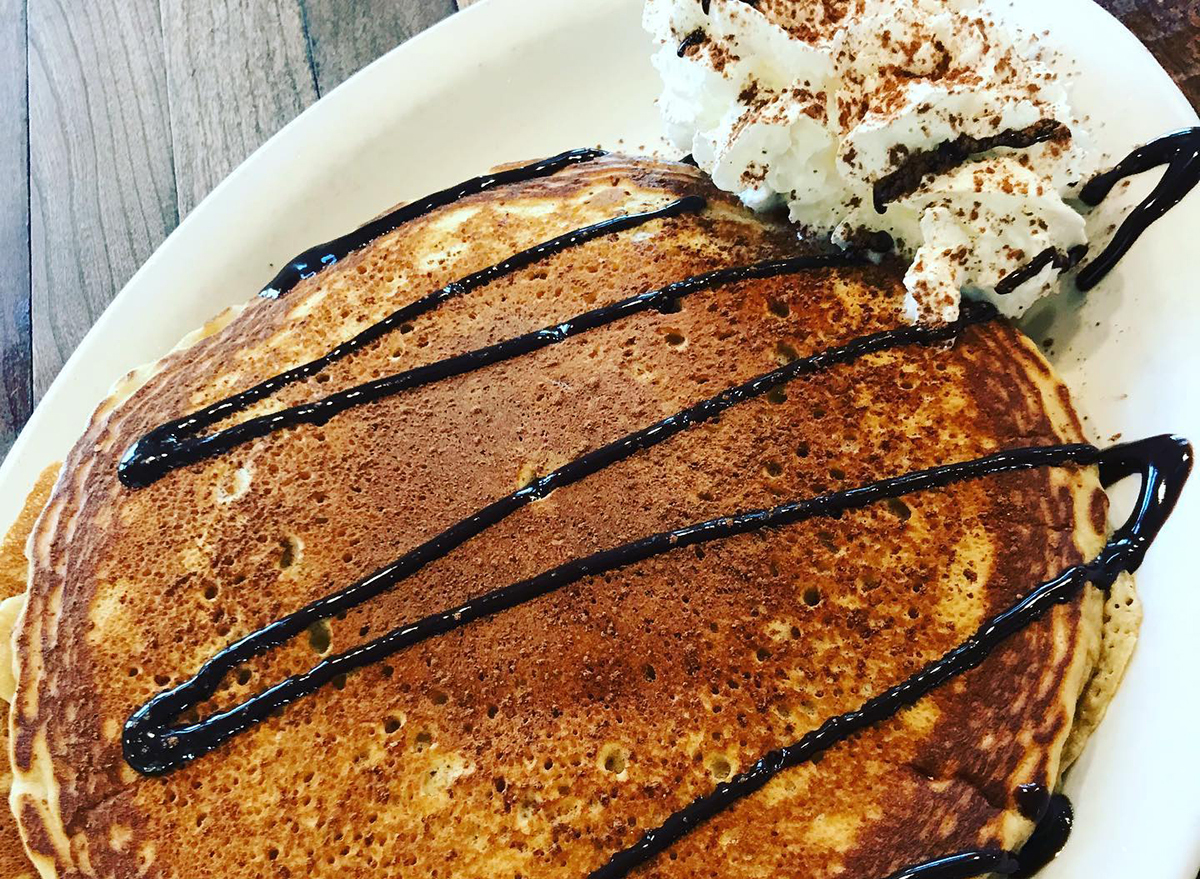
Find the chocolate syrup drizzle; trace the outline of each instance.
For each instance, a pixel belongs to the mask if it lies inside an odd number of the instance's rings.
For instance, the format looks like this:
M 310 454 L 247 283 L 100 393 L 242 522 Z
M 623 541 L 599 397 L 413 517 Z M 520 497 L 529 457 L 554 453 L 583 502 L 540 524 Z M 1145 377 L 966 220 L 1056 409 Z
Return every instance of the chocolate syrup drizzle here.
M 1019 868 L 1019 863 L 1013 853 L 999 849 L 992 848 L 964 852 L 942 857 L 900 870 L 890 875 L 886 879 L 964 879 L 990 873 L 1006 875 L 1015 873 Z
M 941 174 L 962 164 L 973 156 L 1001 148 L 1022 149 L 1053 140 L 1069 139 L 1070 131 L 1064 124 L 1052 119 L 1045 119 L 1023 129 L 1008 130 L 978 139 L 964 134 L 953 140 L 946 141 L 933 148 L 910 153 L 896 169 L 877 181 L 873 189 L 873 201 L 876 212 L 882 214 L 886 212 L 888 203 L 916 191 L 927 175 Z
M 281 388 L 314 375 L 451 299 L 471 292 L 553 254 L 609 234 L 615 234 L 649 222 L 704 210 L 707 202 L 700 196 L 687 196 L 656 210 L 614 217 L 558 236 L 445 286 L 401 308 L 319 358 L 286 371 L 190 415 L 155 428 L 129 448 L 118 464 L 118 476 L 126 487 L 145 487 L 173 470 L 222 453 L 247 442 L 299 424 L 322 424 L 348 409 L 543 347 L 582 329 L 597 326 L 633 312 L 661 305 L 662 297 L 643 302 L 640 297 L 576 317 L 574 321 L 552 327 L 438 363 L 383 378 L 313 401 L 250 419 L 208 435 L 196 436 L 200 431 L 275 394 Z
M 285 704 L 317 690 L 338 675 L 379 660 L 408 646 L 523 602 L 595 571 L 598 558 L 629 559 L 612 567 L 639 561 L 641 549 L 622 548 L 568 565 L 532 581 L 493 592 L 471 602 L 398 629 L 366 645 L 323 661 L 305 674 L 288 679 L 228 711 L 187 727 L 172 730 L 168 725 L 185 712 L 213 697 L 225 675 L 247 660 L 287 642 L 314 623 L 357 606 L 381 594 L 530 503 L 668 439 L 697 424 L 711 420 L 733 406 L 761 396 L 798 377 L 819 372 L 872 353 L 913 344 L 930 344 L 954 339 L 965 326 L 994 318 L 995 311 L 985 304 L 969 303 L 956 324 L 932 327 L 911 326 L 880 332 L 790 363 L 734 387 L 588 453 L 474 513 L 370 576 L 315 602 L 239 640 L 206 662 L 193 678 L 156 697 L 132 715 L 125 729 L 125 754 L 130 765 L 146 774 L 161 774 L 207 752 Z M 793 260 L 734 269 L 723 276 L 732 279 L 796 271 Z M 649 546 L 669 548 L 679 534 L 648 538 Z M 708 534 L 720 531 L 719 523 L 706 523 L 684 531 Z M 713 284 L 711 273 L 681 283 L 688 285 Z M 580 572 L 563 581 L 568 569 Z
M 830 719 L 792 745 L 770 752 L 747 770 L 669 817 L 663 824 L 644 833 L 639 843 L 614 855 L 604 867 L 592 873 L 589 879 L 618 879 L 670 847 L 691 830 L 762 787 L 783 770 L 803 764 L 844 740 L 895 715 L 949 680 L 979 665 L 1001 642 L 1040 619 L 1052 606 L 1074 599 L 1088 582 L 1106 591 L 1120 572 L 1135 572 L 1177 500 L 1192 465 L 1192 451 L 1187 442 L 1177 437 L 1160 436 L 1101 450 L 1084 445 L 1018 449 L 955 467 L 954 475 L 933 480 L 934 487 L 1024 467 L 1099 464 L 1101 482 L 1107 487 L 1125 477 L 1140 473 L 1142 482 L 1139 498 L 1128 520 L 1118 529 L 1095 559 L 1072 567 L 1039 586 L 1014 605 L 985 623 L 974 635 L 903 682 L 864 703 L 859 709 Z M 873 495 L 894 479 L 855 490 Z M 927 478 L 931 470 L 898 479 L 904 480 Z M 834 513 L 842 506 L 831 501 Z M 884 490 L 879 497 L 895 497 Z
M 587 162 L 605 155 L 604 151 L 593 149 L 575 149 L 523 166 L 473 178 L 398 208 L 348 234 L 308 249 L 289 262 L 259 294 L 265 298 L 277 298 L 293 289 L 297 284 L 405 224 L 438 208 L 447 206 L 470 195 L 481 193 L 495 187 L 550 175 L 571 165 Z
M 1063 254 L 1052 246 L 1044 250 L 1025 266 L 1007 275 L 996 284 L 995 291 L 998 295 L 1008 295 L 1026 282 L 1035 277 L 1049 265 L 1060 271 L 1066 271 L 1079 264 L 1086 255 L 1088 249 L 1086 245 L 1080 245 Z
M 1155 188 L 1125 219 L 1104 251 L 1079 272 L 1075 283 L 1081 291 L 1090 290 L 1109 273 L 1149 227 L 1185 198 L 1200 182 L 1200 126 L 1174 132 L 1141 147 L 1109 171 L 1100 174 L 1087 183 L 1080 192 L 1080 199 L 1089 206 L 1098 206 L 1120 181 L 1164 165 L 1168 168 Z
M 1035 830 L 1018 852 L 991 848 L 963 852 L 908 867 L 890 875 L 887 879 L 963 879 L 993 873 L 1024 879 L 1035 874 L 1055 858 L 1065 844 L 1073 822 L 1073 813 L 1069 800 L 1063 795 L 1051 795 L 1041 784 L 1020 785 L 1017 792 L 1017 802 L 1024 816 L 1035 822 Z M 1021 797 L 1032 788 L 1041 805 L 1035 815 L 1026 810 Z
M 1004 640 L 1042 617 L 1053 605 L 1073 599 L 1088 582 L 1106 591 L 1121 571 L 1135 571 L 1177 500 L 1192 465 L 1191 447 L 1179 437 L 1161 436 L 1100 450 L 1085 443 L 1023 448 L 889 478 L 853 489 L 721 518 L 654 535 L 577 560 L 396 629 L 378 639 L 329 658 L 232 708 L 190 724 L 173 728 L 180 715 L 213 697 L 225 675 L 247 660 L 283 644 L 316 622 L 372 599 L 526 505 L 792 380 L 892 347 L 952 341 L 966 326 L 995 318 L 992 307 L 966 301 L 959 322 L 943 327 L 907 326 L 859 338 L 778 368 L 587 454 L 486 507 L 364 579 L 248 635 L 216 654 L 190 680 L 159 694 L 132 714 L 122 735 L 126 761 L 141 774 L 160 775 L 176 769 L 338 677 L 421 642 L 550 593 L 580 579 L 611 571 L 677 549 L 818 517 L 832 517 L 885 500 L 1012 471 L 1043 467 L 1098 465 L 1105 487 L 1134 474 L 1143 480 L 1135 509 L 1095 559 L 1068 569 L 986 623 L 972 637 L 914 675 L 848 713 L 831 718 L 797 742 L 767 754 L 747 770 L 676 813 L 590 875 L 589 879 L 620 879 L 787 768 L 801 764 L 910 705 L 950 679 L 979 665 Z M 377 393 L 375 399 L 508 359 L 643 310 L 666 310 L 688 293 L 750 278 L 762 278 L 854 262 L 853 256 L 815 256 L 717 270 L 586 313 L 561 324 L 390 377 L 308 404 L 274 413 L 283 419 L 254 429 L 260 437 L 291 423 L 321 422 Z M 192 435 L 382 336 L 400 322 L 403 309 L 321 358 L 145 435 L 121 460 L 121 480 L 131 486 L 147 484 L 173 470 L 251 439 L 233 433 L 243 424 L 201 438 Z M 1122 227 L 1110 248 L 1117 256 L 1089 267 L 1102 276 L 1154 220 L 1179 201 L 1200 179 L 1196 129 L 1147 146 L 1083 189 L 1084 201 L 1099 203 L 1119 179 L 1168 162 L 1165 179 Z M 1015 797 L 1029 818 L 1042 811 L 1035 833 L 1018 854 L 991 849 L 949 855 L 893 874 L 892 879 L 965 879 L 988 871 L 1028 876 L 1057 853 L 1070 830 L 1070 806 L 1065 799 L 1023 786 Z M 375 232 L 338 239 L 299 256 L 265 292 L 280 296 L 317 263 L 328 265 L 413 217 L 499 183 L 542 175 L 602 154 L 583 149 L 463 184 L 388 215 Z M 703 200 L 692 197 L 647 214 L 615 218 L 544 243 L 413 303 L 414 315 L 565 247 L 653 219 L 703 209 Z
M 688 50 L 695 46 L 702 44 L 708 38 L 702 28 L 697 28 L 685 36 L 677 48 L 677 57 L 684 57 Z

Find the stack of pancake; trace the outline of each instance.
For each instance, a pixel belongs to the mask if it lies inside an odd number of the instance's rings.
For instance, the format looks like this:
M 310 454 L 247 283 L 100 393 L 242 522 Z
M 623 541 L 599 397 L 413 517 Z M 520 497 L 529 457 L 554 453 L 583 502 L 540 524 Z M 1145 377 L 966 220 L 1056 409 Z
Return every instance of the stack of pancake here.
M 10 715 L 13 807 L 31 862 L 44 876 L 291 876 L 584 877 L 674 812 L 760 758 L 912 674 L 1047 578 L 1096 554 L 1105 541 L 1107 502 L 1094 468 L 1047 468 L 964 482 L 865 509 L 681 549 L 570 586 L 370 665 L 288 706 L 212 751 L 158 778 L 139 774 L 124 760 L 122 726 L 153 695 L 183 682 L 224 646 L 368 574 L 495 500 L 590 451 L 787 362 L 904 324 L 902 271 L 893 265 L 828 267 L 715 286 L 515 358 L 353 408 L 327 421 L 274 432 L 134 489 L 120 483 L 116 466 L 128 448 L 154 428 L 317 357 L 418 297 L 577 227 L 699 194 L 708 206 L 568 247 L 458 297 L 216 426 L 221 427 L 510 338 L 705 271 L 796 255 L 800 245 L 785 224 L 747 212 L 687 166 L 609 156 L 463 198 L 409 222 L 281 295 L 226 314 L 161 361 L 128 377 L 101 406 L 65 462 L 52 494 L 36 491 L 5 547 L 27 544 L 28 558 L 3 555 L 3 589 L 29 591 L 15 634 L 16 693 Z M 1067 391 L 1029 340 L 1000 319 L 965 327 L 953 343 L 886 350 L 801 377 L 528 505 L 379 597 L 238 668 L 196 717 L 234 707 L 270 685 L 401 625 L 568 561 L 657 532 L 1019 446 L 1083 440 Z M 1107 603 L 1094 588 L 1007 642 L 981 665 L 892 719 L 792 770 L 704 824 L 639 872 L 657 877 L 878 876 L 944 853 L 990 845 L 1017 849 L 1034 827 L 1016 803 L 1019 785 L 1055 786 L 1114 691 L 1136 633 L 1137 605 L 1126 577 Z M 10 826 L 0 821 L 0 870 L 20 876 Z

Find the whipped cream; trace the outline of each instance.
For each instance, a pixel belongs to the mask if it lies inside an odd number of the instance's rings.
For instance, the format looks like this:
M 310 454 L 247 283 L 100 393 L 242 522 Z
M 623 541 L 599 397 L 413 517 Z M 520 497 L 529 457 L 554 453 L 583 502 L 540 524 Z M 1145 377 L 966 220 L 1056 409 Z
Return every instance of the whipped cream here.
M 1027 35 L 1002 24 L 976 0 L 647 0 L 643 23 L 660 45 L 652 59 L 665 84 L 659 105 L 670 136 L 724 190 L 736 192 L 752 207 L 765 208 L 785 201 L 792 219 L 812 234 L 881 251 L 890 243 L 912 261 L 906 277 L 908 315 L 915 321 L 944 322 L 957 318 L 961 292 L 993 301 L 1004 314 L 1016 317 L 1053 288 L 1060 270 L 1087 240 L 1083 217 L 1064 200 L 1071 184 L 1087 175 L 1087 135 L 1071 110 L 1066 90 Z M 1044 268 L 1003 280 L 1041 257 Z

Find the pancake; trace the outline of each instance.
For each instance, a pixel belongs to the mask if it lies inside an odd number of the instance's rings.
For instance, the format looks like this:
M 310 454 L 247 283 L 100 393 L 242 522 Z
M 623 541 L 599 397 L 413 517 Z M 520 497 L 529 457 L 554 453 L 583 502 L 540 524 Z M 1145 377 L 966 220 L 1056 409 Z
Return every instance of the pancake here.
M 0 709 L 6 713 L 15 683 L 12 677 L 13 663 L 9 648 L 13 626 L 24 602 L 28 566 L 25 554 L 25 542 L 48 498 L 58 470 L 58 465 L 51 465 L 39 476 L 21 511 L 0 545 Z M 33 869 L 23 850 L 14 816 L 7 808 L 0 808 L 0 877 L 7 879 L 33 879 Z M 0 763 L 0 794 L 7 803 L 12 779 L 8 758 L 8 723 L 0 726 L 0 748 L 5 757 Z
M 653 826 L 756 760 L 913 674 L 1044 580 L 1095 556 L 1105 542 L 1107 502 L 1094 467 L 1057 466 L 970 480 L 846 512 L 670 551 L 590 578 L 363 667 L 162 776 L 139 775 L 122 755 L 122 726 L 151 696 L 185 681 L 221 648 L 388 563 L 493 501 L 595 449 L 783 364 L 904 325 L 902 271 L 896 266 L 833 266 L 712 286 L 517 357 L 249 441 L 129 489 L 117 477 L 124 452 L 158 426 L 323 354 L 406 303 L 529 247 L 591 223 L 701 195 L 708 204 L 564 247 L 466 292 L 216 426 L 222 427 L 529 332 L 703 272 L 798 254 L 787 226 L 748 213 L 685 166 L 607 156 L 466 197 L 427 212 L 288 290 L 229 315 L 161 362 L 135 374 L 102 405 L 72 453 L 33 534 L 27 611 L 17 634 L 18 687 L 12 715 L 13 806 L 37 868 L 46 876 L 586 876 Z M 197 713 L 203 718 L 394 627 L 570 561 L 657 532 L 1017 447 L 1083 441 L 1067 392 L 1033 344 L 1005 321 L 966 325 L 951 344 L 897 346 L 815 370 L 524 506 L 383 595 L 240 667 Z M 1034 828 L 1017 801 L 1020 785 L 1056 786 L 1081 699 L 1094 717 L 1118 668 L 1097 675 L 1105 613 L 1103 594 L 1091 588 L 1004 643 L 977 668 L 721 812 L 639 871 L 649 877 L 878 876 L 937 855 L 989 845 L 1017 849 Z M 1090 679 L 1102 681 L 1092 704 L 1082 695 Z

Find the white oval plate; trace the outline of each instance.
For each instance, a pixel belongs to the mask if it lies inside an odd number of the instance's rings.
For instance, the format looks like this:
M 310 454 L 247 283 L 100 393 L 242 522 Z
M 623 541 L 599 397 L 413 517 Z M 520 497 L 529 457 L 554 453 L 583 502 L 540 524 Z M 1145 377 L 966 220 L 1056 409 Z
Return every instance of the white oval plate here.
M 253 295 L 286 259 L 312 244 L 348 230 L 400 200 L 417 197 L 502 163 L 586 145 L 674 155 L 662 142 L 654 100 L 658 88 L 636 0 L 489 0 L 431 29 L 373 64 L 315 105 L 263 146 L 195 209 L 121 292 L 71 357 L 0 468 L 0 525 L 10 523 L 38 471 L 67 452 L 109 386 L 131 368 L 160 356 L 216 312 Z M 1136 658 L 1106 720 L 1066 784 L 1078 815 L 1071 841 L 1044 879 L 1100 875 L 1192 879 L 1200 859 L 1200 653 L 1200 597 L 1191 542 L 1200 530 L 1200 483 L 1198 476 L 1139 575 L 1146 617 Z M 1145 237 L 1115 275 L 1083 304 L 1066 306 L 1052 328 L 1037 327 L 1034 338 L 1054 337 L 1055 358 L 1089 420 L 1095 441 L 1173 431 L 1200 441 L 1200 398 L 1191 387 L 1200 371 L 1200 309 L 1194 240 L 1200 228 L 1200 197 L 1197 192 Z M 1101 148 L 1114 156 L 1171 129 L 1197 124 L 1197 115 L 1141 44 L 1090 0 L 1018 0 L 998 5 L 998 13 L 1052 34 L 1081 74 L 1075 103 L 1090 118 Z M 1140 186 L 1118 200 L 1131 202 Z

